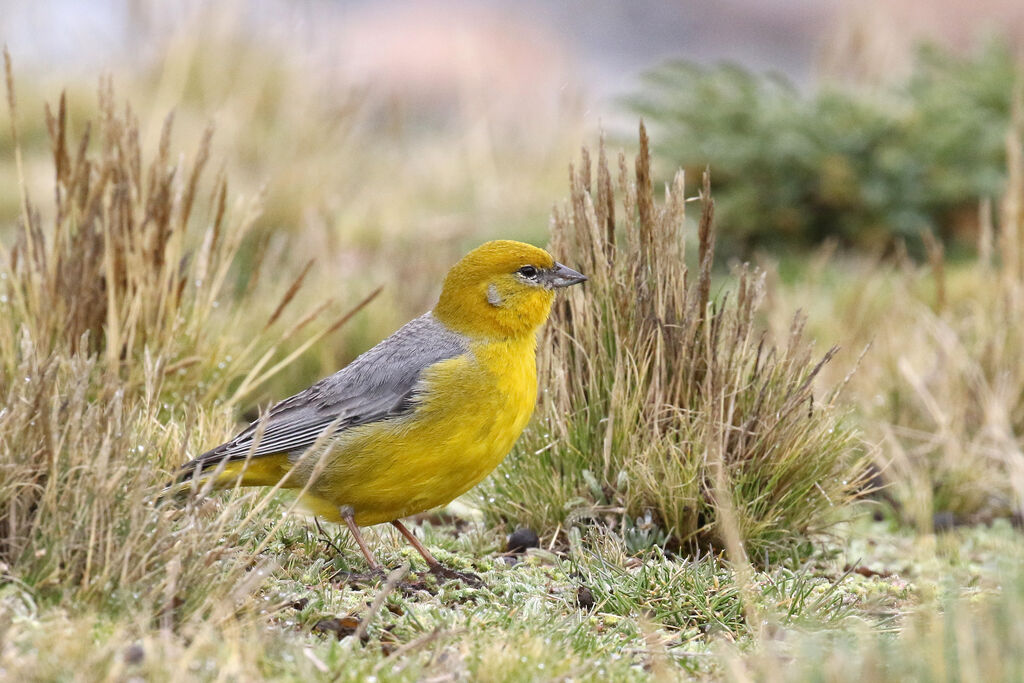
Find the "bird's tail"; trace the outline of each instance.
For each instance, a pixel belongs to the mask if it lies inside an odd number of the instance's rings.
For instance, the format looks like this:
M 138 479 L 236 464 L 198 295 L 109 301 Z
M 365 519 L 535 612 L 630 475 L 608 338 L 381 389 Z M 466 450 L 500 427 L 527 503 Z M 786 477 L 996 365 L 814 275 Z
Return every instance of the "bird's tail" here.
M 200 456 L 179 468 L 174 480 L 167 484 L 159 496 L 159 500 L 180 499 L 190 492 L 209 487 L 208 490 L 218 490 L 242 486 L 273 486 L 287 478 L 293 466 L 286 454 L 270 454 L 244 459 L 218 457 L 212 454 Z M 291 488 L 286 480 L 281 488 Z

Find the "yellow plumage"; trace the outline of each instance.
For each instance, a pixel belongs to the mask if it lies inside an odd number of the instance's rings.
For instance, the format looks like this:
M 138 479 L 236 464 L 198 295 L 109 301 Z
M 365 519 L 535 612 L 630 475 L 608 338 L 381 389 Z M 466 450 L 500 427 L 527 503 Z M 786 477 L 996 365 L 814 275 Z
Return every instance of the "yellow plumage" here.
M 348 523 L 372 566 L 376 564 L 358 534 L 357 527 L 392 521 L 436 569 L 436 561 L 397 520 L 447 503 L 476 485 L 502 461 L 529 421 L 537 398 L 536 355 L 537 332 L 549 314 L 556 289 L 586 280 L 582 275 L 555 262 L 546 251 L 519 242 L 499 241 L 484 244 L 463 258 L 448 274 L 435 310 L 416 320 L 336 374 L 272 408 L 262 425 L 258 422 L 227 443 L 184 466 L 185 477 L 215 472 L 214 487 L 280 485 L 284 488 L 305 488 L 303 502 L 313 513 L 331 521 Z M 301 457 L 303 452 L 329 429 L 335 429 L 322 460 Z
M 307 497 L 317 510 L 334 510 L 327 518 L 339 522 L 339 504 L 353 507 L 355 524 L 363 526 L 387 522 L 445 504 L 472 488 L 497 466 L 513 446 L 531 416 L 536 399 L 535 341 L 531 338 L 505 344 L 479 344 L 472 347 L 476 362 L 461 358 L 443 361 L 432 367 L 426 382 L 431 394 L 407 421 L 381 422 L 354 428 L 341 437 L 336 456 L 331 458 Z

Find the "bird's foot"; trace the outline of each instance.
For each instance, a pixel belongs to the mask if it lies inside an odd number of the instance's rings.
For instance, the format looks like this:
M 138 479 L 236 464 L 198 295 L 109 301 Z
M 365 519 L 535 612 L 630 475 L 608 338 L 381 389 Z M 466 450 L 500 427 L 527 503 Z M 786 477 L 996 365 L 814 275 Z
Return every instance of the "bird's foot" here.
M 430 566 L 430 573 L 437 577 L 440 583 L 450 580 L 457 580 L 462 582 L 473 588 L 482 588 L 486 585 L 479 576 L 470 572 L 463 572 L 446 567 L 440 564 Z

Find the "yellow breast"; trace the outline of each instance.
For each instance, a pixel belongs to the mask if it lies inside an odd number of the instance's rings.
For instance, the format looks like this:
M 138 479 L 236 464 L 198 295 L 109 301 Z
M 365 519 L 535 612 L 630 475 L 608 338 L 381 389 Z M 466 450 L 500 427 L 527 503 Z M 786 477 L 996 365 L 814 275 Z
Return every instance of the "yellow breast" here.
M 353 508 L 357 525 L 382 523 L 444 505 L 476 485 L 503 460 L 527 424 L 536 405 L 536 336 L 530 333 L 527 337 L 506 341 L 471 344 L 469 354 L 438 363 L 424 373 L 425 390 L 421 404 L 411 414 L 401 419 L 352 428 L 329 456 L 322 475 L 311 488 L 310 507 L 319 514 L 335 519 L 337 508 L 346 504 Z

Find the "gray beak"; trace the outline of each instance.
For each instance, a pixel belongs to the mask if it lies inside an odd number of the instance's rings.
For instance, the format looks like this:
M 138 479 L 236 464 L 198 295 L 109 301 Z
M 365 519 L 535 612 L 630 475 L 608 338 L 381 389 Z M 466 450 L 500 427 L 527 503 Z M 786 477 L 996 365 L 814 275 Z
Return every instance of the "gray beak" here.
M 560 263 L 556 262 L 552 269 L 543 273 L 542 277 L 546 285 L 552 288 L 563 288 L 584 282 L 588 279 L 586 276 Z

